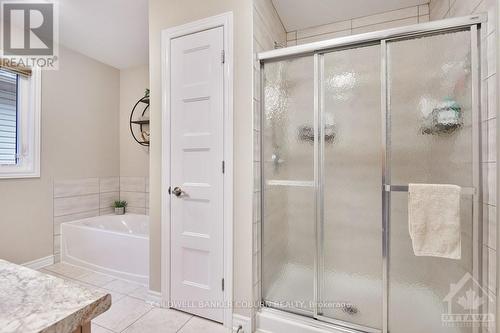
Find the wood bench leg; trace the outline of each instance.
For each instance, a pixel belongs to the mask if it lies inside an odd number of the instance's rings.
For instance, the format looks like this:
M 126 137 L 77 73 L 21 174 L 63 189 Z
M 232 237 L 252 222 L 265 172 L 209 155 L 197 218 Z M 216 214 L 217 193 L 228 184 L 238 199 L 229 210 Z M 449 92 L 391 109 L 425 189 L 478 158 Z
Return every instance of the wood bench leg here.
M 73 333 L 91 333 L 91 324 L 92 323 L 88 322 L 76 329 Z
M 81 332 L 84 333 L 91 333 L 91 322 L 89 322 L 85 324 L 82 327 L 82 328 Z

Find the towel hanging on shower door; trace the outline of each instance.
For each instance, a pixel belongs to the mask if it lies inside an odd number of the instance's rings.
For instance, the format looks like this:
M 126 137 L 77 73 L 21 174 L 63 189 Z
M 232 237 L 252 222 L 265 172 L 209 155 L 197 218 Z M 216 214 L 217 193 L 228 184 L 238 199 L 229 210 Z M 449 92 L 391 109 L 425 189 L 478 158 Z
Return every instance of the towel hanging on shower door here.
M 415 256 L 429 256 L 453 259 L 461 259 L 461 253 L 460 208 L 460 198 L 461 188 L 455 185 L 435 184 L 409 184 L 408 195 L 408 210 L 409 230 Z

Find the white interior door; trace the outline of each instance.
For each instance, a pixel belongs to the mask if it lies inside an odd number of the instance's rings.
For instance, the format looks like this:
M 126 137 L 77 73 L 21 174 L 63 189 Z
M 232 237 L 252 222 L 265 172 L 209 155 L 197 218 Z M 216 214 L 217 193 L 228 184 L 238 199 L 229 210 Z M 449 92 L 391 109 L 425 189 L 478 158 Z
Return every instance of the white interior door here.
M 171 40 L 171 192 L 171 299 L 175 308 L 219 322 L 223 322 L 223 181 L 224 109 L 223 98 L 224 78 L 222 54 L 224 45 L 223 40 L 223 28 L 219 27 L 177 38 Z

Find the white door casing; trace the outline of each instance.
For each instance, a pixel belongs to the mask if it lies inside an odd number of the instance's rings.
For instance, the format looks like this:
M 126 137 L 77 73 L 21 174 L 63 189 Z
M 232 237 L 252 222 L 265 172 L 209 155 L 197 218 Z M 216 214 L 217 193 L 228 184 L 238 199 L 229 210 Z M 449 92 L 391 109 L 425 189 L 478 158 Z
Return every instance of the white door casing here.
M 224 320 L 222 280 L 224 276 L 224 204 L 224 179 L 223 171 L 224 149 L 224 68 L 222 60 L 222 53 L 224 49 L 224 31 L 222 26 L 172 39 L 170 43 L 170 90 L 171 116 L 170 140 L 171 157 L 170 161 L 171 175 L 170 215 L 171 221 L 171 264 L 170 295 L 172 307 L 220 322 Z M 176 187 L 183 190 L 179 197 L 173 193 Z

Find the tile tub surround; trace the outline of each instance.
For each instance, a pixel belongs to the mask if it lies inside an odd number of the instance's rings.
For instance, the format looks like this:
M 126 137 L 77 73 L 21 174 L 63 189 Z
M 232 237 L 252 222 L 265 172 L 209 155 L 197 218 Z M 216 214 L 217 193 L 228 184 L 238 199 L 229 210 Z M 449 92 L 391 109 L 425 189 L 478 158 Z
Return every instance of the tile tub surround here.
M 92 178 L 61 180 L 54 181 L 53 188 L 53 225 L 54 249 L 55 261 L 58 262 L 60 258 L 60 240 L 61 236 L 60 227 L 61 223 L 102 215 L 114 214 L 113 204 L 115 200 L 123 200 L 128 201 L 127 212 L 132 213 L 149 215 L 149 177 L 124 177 L 112 176 L 110 177 Z
M 119 177 L 106 177 L 98 178 L 94 178 L 59 180 L 54 181 L 53 189 L 54 243 L 54 249 L 55 261 L 59 262 L 60 246 L 60 239 L 61 235 L 60 228 L 61 223 L 72 221 L 80 219 L 113 213 L 112 205 L 114 201 L 120 199 L 120 184 Z
M 126 210 L 128 213 L 141 214 L 149 215 L 149 177 L 120 177 L 120 199 L 127 201 L 128 204 Z
M 145 301 L 147 291 L 145 287 L 129 282 L 117 279 L 103 274 L 97 273 L 76 266 L 59 263 L 40 270 L 44 272 L 86 287 L 111 294 L 113 303 L 108 311 L 92 321 L 92 333 L 153 333 L 168 332 L 191 333 L 199 332 L 222 333 L 230 333 L 231 331 L 218 324 L 211 321 L 195 317 L 189 314 L 172 309 L 166 309 L 153 306 Z
M 89 289 L 70 281 L 62 279 L 1 260 L 0 261 L 0 314 L 0 327 L 2 332 L 21 332 L 25 333 L 36 332 L 72 332 L 109 309 L 111 305 L 111 295 L 103 291 Z

